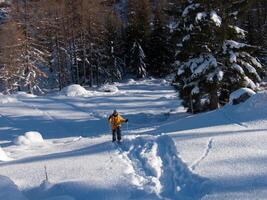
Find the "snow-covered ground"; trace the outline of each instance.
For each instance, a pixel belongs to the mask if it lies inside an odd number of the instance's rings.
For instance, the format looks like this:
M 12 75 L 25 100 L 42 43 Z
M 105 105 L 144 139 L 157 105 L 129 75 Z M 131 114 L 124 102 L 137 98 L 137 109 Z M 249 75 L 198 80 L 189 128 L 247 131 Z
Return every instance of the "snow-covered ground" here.
M 254 95 L 246 102 L 236 106 L 230 105 L 216 111 L 193 116 L 189 116 L 181 106 L 177 94 L 166 81 L 150 79 L 138 82 L 131 80 L 127 82 L 104 86 L 98 90 L 88 91 L 76 85 L 66 88 L 61 92 L 39 97 L 22 93 L 9 96 L 0 95 L 0 199 L 11 200 L 46 200 L 129 199 L 206 199 L 267 199 L 267 142 L 266 138 L 267 130 L 267 92 L 262 92 Z M 129 124 L 122 127 L 123 133 L 123 144 L 115 144 L 111 142 L 110 128 L 107 122 L 107 118 L 115 108 L 125 117 L 129 119 Z

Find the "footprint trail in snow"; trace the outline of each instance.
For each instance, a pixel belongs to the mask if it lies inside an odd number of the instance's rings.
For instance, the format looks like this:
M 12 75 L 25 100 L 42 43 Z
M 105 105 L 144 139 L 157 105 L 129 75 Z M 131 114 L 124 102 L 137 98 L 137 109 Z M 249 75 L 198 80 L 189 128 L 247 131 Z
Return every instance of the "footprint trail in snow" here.
M 157 137 L 151 136 L 129 136 L 120 144 L 114 146 L 117 148 L 117 153 L 127 166 L 125 173 L 130 179 L 133 185 L 134 185 L 139 189 L 146 192 L 149 195 L 154 195 L 159 199 L 181 199 L 189 197 L 193 199 L 203 196 L 206 192 L 203 186 L 207 180 L 192 173 L 184 162 L 178 157 L 175 145 L 172 139 L 168 136 L 161 136 Z

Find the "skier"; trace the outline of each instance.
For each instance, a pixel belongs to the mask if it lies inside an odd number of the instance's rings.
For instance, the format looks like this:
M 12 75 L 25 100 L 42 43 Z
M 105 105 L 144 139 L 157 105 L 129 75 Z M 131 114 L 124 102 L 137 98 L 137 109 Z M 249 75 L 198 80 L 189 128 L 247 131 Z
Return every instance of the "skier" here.
M 117 139 L 119 143 L 121 140 L 121 130 L 120 128 L 122 123 L 128 122 L 128 119 L 125 119 L 121 116 L 120 116 L 116 110 L 114 110 L 112 115 L 109 116 L 108 120 L 111 125 L 112 131 L 112 142 L 115 142 Z

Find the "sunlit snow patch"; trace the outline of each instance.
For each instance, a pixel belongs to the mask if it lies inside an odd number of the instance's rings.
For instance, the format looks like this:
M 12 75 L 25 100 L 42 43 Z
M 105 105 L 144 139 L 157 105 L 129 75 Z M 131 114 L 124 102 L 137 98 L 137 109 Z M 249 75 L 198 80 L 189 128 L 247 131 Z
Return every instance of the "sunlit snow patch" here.
M 0 161 L 9 161 L 14 160 L 8 156 L 4 150 L 0 147 Z
M 17 102 L 17 99 L 8 95 L 3 95 L 1 92 L 0 95 L 0 104 L 5 104 L 10 103 Z
M 39 132 L 31 131 L 32 132 L 27 132 L 23 135 L 17 137 L 14 141 L 15 144 L 18 145 L 26 145 L 39 144 L 44 143 L 43 137 L 42 136 Z
M 254 91 L 249 88 L 241 88 L 237 90 L 232 93 L 231 92 L 230 99 L 230 103 L 234 103 L 232 102 L 236 99 L 239 99 L 242 95 L 247 94 L 248 96 L 252 96 L 252 95 L 256 94 Z
M 106 92 L 115 93 L 119 91 L 119 90 L 116 86 L 107 84 L 99 88 L 99 91 L 102 92 Z
M 87 90 L 83 87 L 77 84 L 73 84 L 73 85 L 68 86 L 62 89 L 60 93 L 62 94 L 60 95 L 70 96 L 68 97 L 83 96 L 88 96 L 92 93 L 91 92 Z

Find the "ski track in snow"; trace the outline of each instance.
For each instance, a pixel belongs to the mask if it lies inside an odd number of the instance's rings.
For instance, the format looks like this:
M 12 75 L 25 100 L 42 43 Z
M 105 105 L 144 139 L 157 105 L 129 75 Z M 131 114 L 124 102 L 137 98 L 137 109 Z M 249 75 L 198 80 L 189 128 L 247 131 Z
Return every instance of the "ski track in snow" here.
M 42 114 L 48 118 L 48 120 L 57 122 L 58 129 L 59 127 L 63 133 L 64 131 L 65 133 L 66 129 L 60 120 L 59 120 L 55 117 L 50 114 L 49 111 L 45 111 L 39 107 L 31 103 L 31 104 L 24 102 L 21 98 L 20 101 L 21 102 L 27 107 L 33 108 L 31 109 L 35 110 L 41 114 Z
M 265 141 L 266 123 L 261 121 L 262 126 L 253 129 L 250 121 L 242 120 L 236 107 L 227 106 L 210 114 L 197 115 L 189 118 L 189 126 L 184 119 L 180 125 L 176 118 L 187 117 L 185 113 L 176 114 L 177 110 L 167 115 L 176 104 L 170 101 L 165 101 L 164 92 L 155 93 L 159 85 L 155 88 L 147 84 L 134 86 L 135 91 L 122 84 L 122 89 L 131 91 L 107 99 L 101 95 L 95 98 L 52 96 L 32 98 L 24 97 L 18 97 L 19 101 L 6 106 L 2 105 L 3 111 L 0 115 L 1 124 L 10 125 L 12 129 L 19 129 L 14 133 L 22 134 L 25 129 L 44 127 L 41 132 L 46 140 L 44 144 L 33 146 L 16 146 L 7 140 L 2 142 L 4 151 L 14 157 L 14 161 L 0 163 L 0 172 L 8 178 L 0 177 L 0 199 L 7 200 L 11 194 L 11 200 L 24 199 L 23 195 L 32 200 L 62 199 L 66 200 L 105 199 L 117 200 L 121 199 L 144 200 L 186 200 L 209 199 L 255 199 L 253 198 L 227 198 L 225 192 L 234 192 L 246 193 L 258 199 L 257 192 L 266 189 L 266 145 Z M 123 130 L 123 144 L 112 144 L 110 135 L 101 136 L 105 130 L 101 129 L 95 135 L 91 133 L 106 122 L 106 115 L 119 104 L 124 117 L 130 117 L 130 129 Z M 254 121 L 258 127 L 259 119 L 266 120 L 266 106 L 262 102 L 266 102 L 267 95 L 263 96 L 260 102 L 256 102 L 259 107 L 257 118 L 247 118 Z M 51 185 L 40 184 L 43 179 L 43 164 L 48 166 Z M 82 135 L 84 127 L 89 130 L 88 137 L 72 137 Z M 185 161 L 189 160 L 192 165 L 188 167 L 180 157 L 177 148 Z M 251 110 L 243 111 L 245 103 L 240 114 L 251 115 Z M 183 130 L 183 123 L 185 123 L 184 129 L 189 132 L 178 133 Z M 12 198 L 13 193 L 21 197 Z M 8 195 L 5 190 L 6 185 L 9 189 Z M 52 138 L 47 137 L 48 132 L 51 133 Z M 213 122 L 206 123 L 211 117 Z M 214 140 L 216 140 L 216 148 L 214 148 Z M 209 177 L 209 180 L 200 176 Z M 24 130 L 24 124 L 28 124 Z M 221 149 L 227 150 L 222 153 Z M 73 135 L 77 130 L 77 135 Z M 255 193 L 250 192 L 255 189 Z
M 207 144 L 206 150 L 205 151 L 203 155 L 204 156 L 201 156 L 198 160 L 194 162 L 190 168 L 194 171 L 199 165 L 202 161 L 206 159 L 206 158 L 209 154 L 213 146 L 213 138 L 210 138 Z
M 132 184 L 141 190 L 145 191 L 149 194 L 155 194 L 157 199 L 179 199 L 190 198 L 194 199 L 198 198 L 206 193 L 203 184 L 207 180 L 192 173 L 179 157 L 177 155 L 175 144 L 169 136 L 161 136 L 157 137 L 149 136 L 145 137 L 141 136 L 139 137 L 134 137 L 126 139 L 122 144 L 116 144 L 117 153 L 126 164 L 128 168 L 125 172 L 130 178 L 132 180 Z M 211 139 L 209 146 L 210 149 L 212 140 Z

